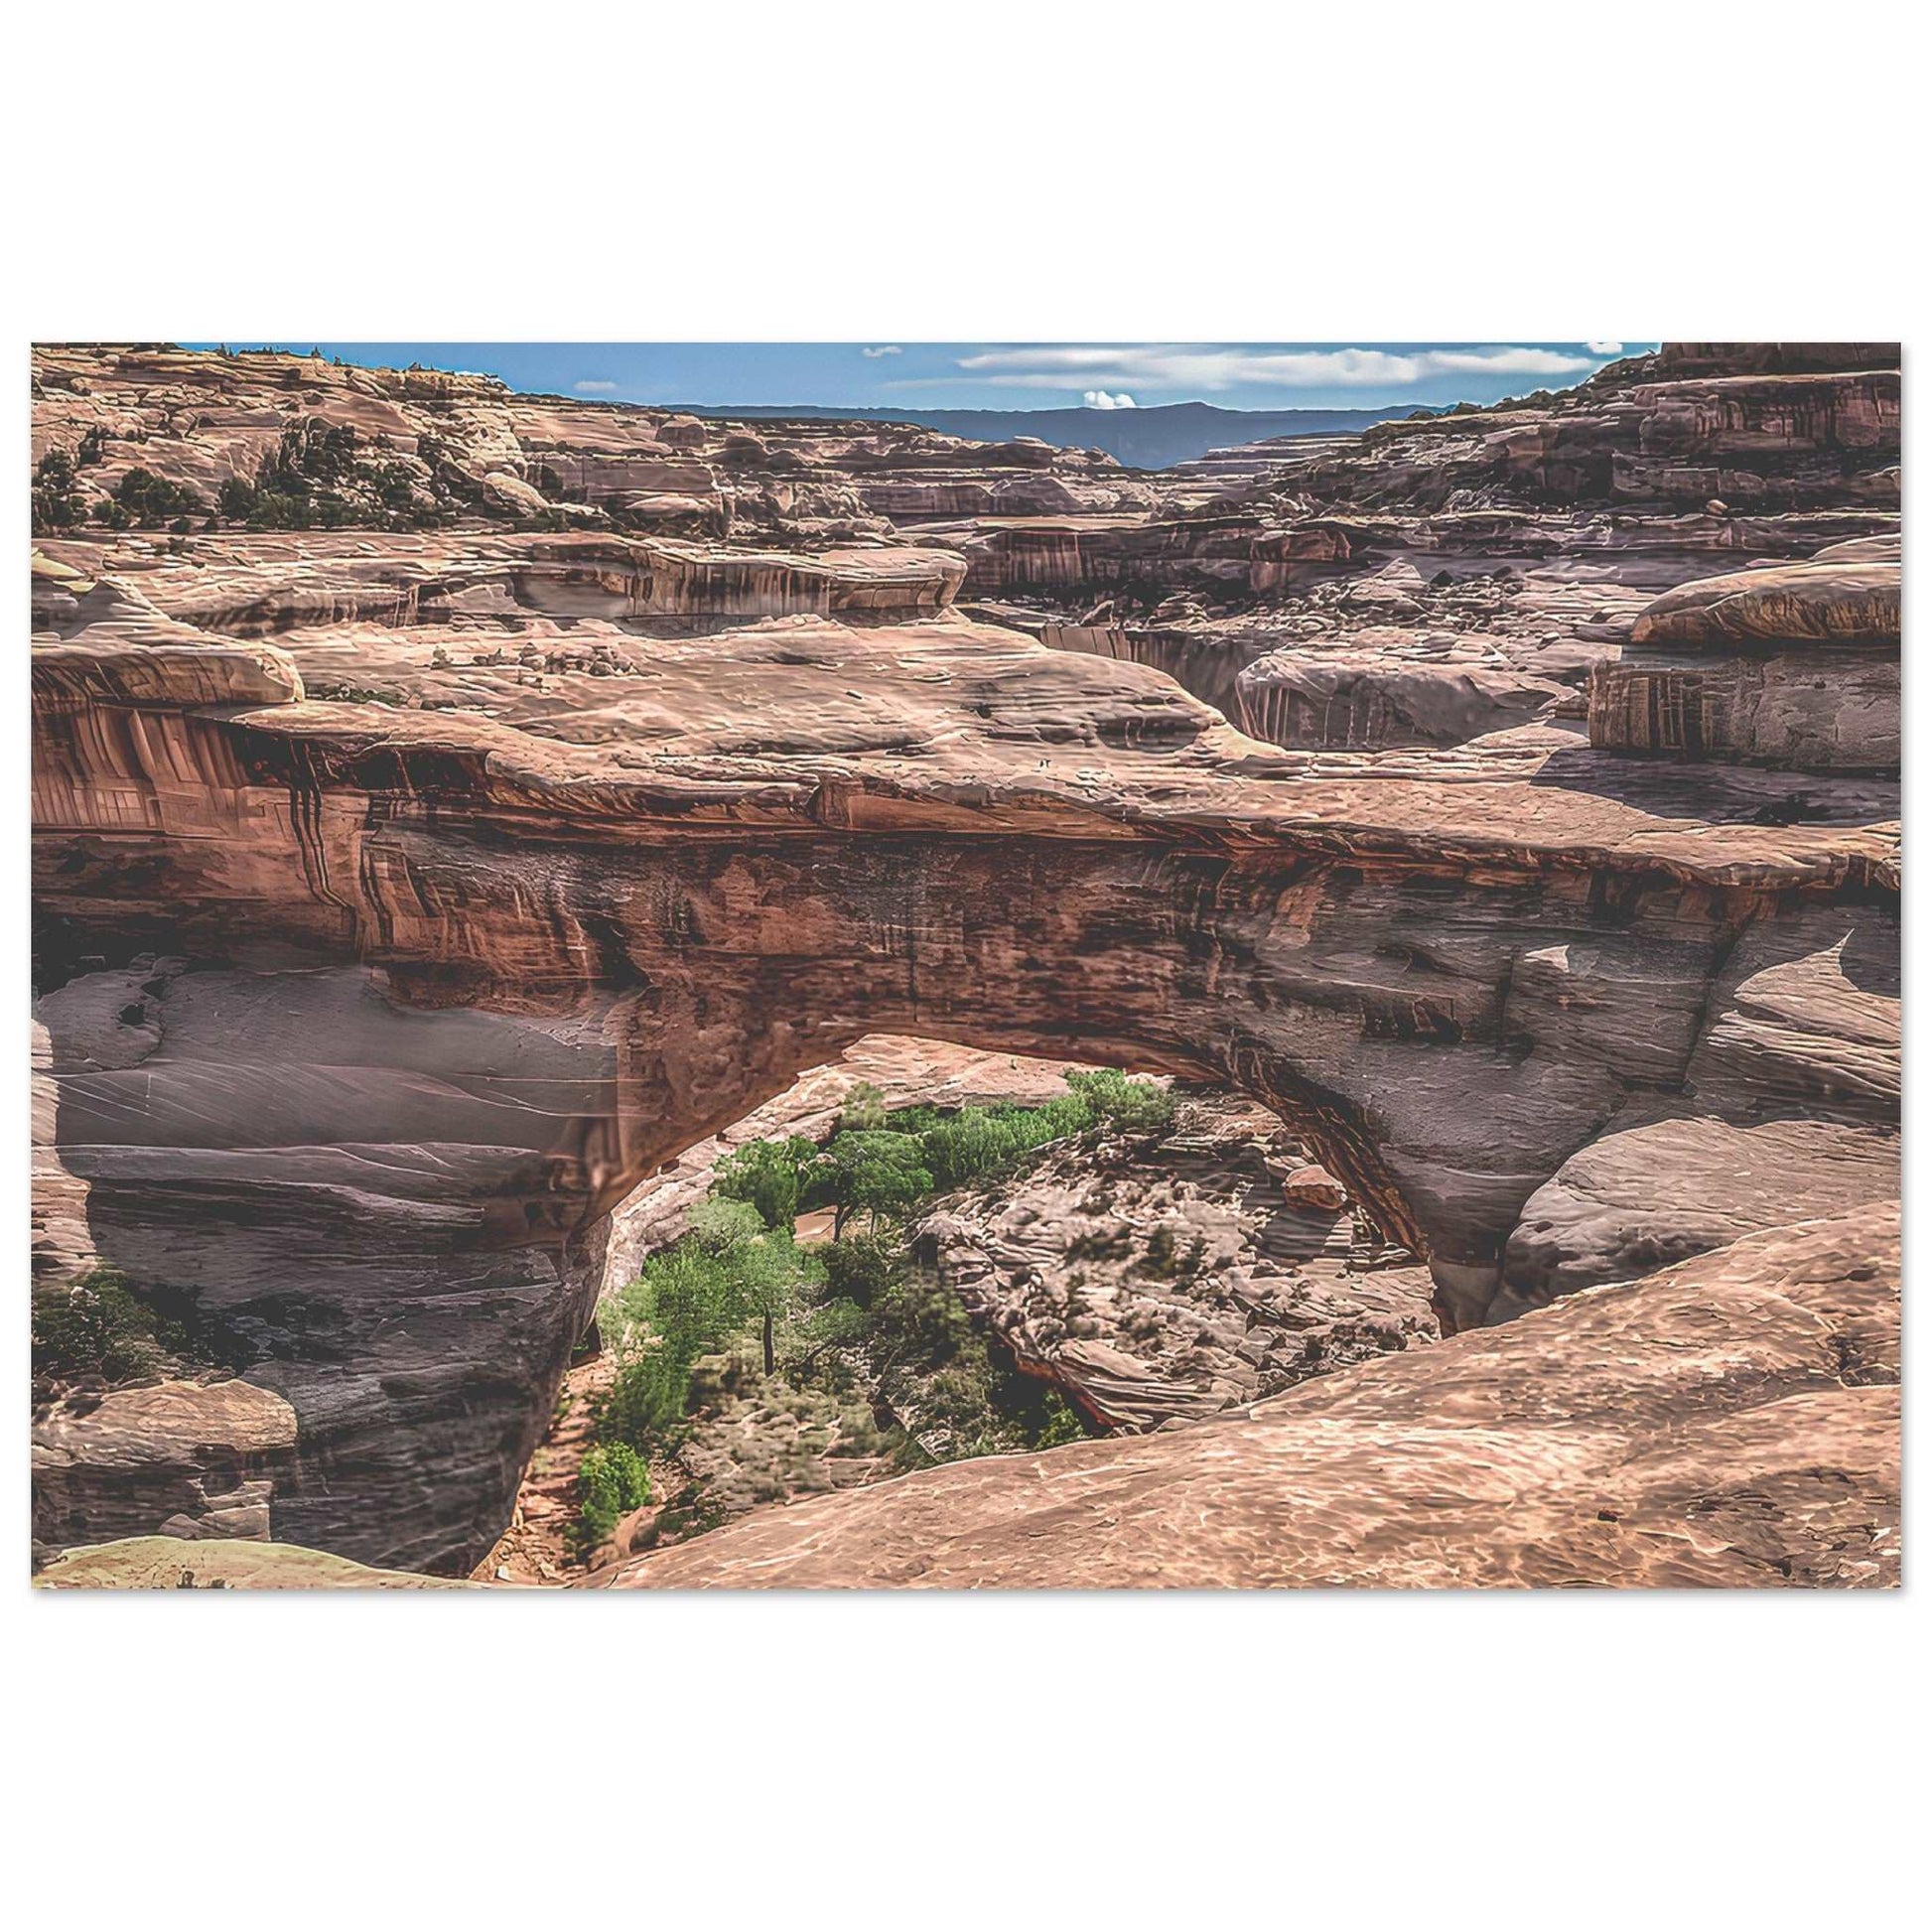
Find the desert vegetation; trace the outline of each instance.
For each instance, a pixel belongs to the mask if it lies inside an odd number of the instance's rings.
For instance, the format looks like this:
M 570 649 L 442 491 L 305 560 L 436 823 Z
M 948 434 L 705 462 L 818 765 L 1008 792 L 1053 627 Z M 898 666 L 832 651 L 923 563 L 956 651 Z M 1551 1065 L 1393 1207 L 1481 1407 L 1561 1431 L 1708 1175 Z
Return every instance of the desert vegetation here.
M 753 1472 L 748 1500 L 771 1500 L 795 1487 L 825 1486 L 828 1459 L 863 1459 L 898 1469 L 1078 1440 L 1086 1425 L 1055 1388 L 1024 1374 L 980 1326 L 955 1292 L 916 1264 L 909 1235 L 916 1218 L 946 1193 L 1016 1172 L 1043 1149 L 1081 1136 L 1162 1134 L 1172 1122 L 1174 1102 L 1165 1087 L 1100 1068 L 1068 1071 L 1068 1095 L 1032 1107 L 905 1108 L 889 1114 L 875 1089 L 856 1089 L 824 1144 L 799 1135 L 748 1142 L 722 1159 L 689 1230 L 601 1305 L 600 1321 L 619 1368 L 597 1406 L 594 1447 L 581 1469 L 577 1547 L 590 1549 L 649 1493 L 621 1455 L 667 1468 L 703 1430 L 723 1417 L 765 1439 L 788 1439 L 779 1466 Z M 717 1520 L 722 1504 L 701 1480 L 678 1484 L 656 1522 L 657 1535 L 684 1533 Z M 833 1238 L 818 1246 L 798 1240 L 799 1214 L 830 1209 Z

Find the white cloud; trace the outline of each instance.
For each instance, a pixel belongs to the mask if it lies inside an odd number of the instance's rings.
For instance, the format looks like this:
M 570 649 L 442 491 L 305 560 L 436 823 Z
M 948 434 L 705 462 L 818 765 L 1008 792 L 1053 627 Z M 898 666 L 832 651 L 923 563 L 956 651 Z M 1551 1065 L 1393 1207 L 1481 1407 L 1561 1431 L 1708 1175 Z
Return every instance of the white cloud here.
M 573 383 L 574 392 L 586 394 L 614 393 L 620 386 L 616 381 L 603 379 L 585 379 Z
M 1621 353 L 1623 345 L 1619 341 L 1591 341 L 1586 343 L 1586 347 L 1592 355 L 1609 356 L 1614 357 Z
M 861 351 L 863 356 L 869 359 L 876 359 L 888 356 L 896 356 L 902 353 L 901 346 L 895 345 L 863 346 Z
M 1088 407 L 1102 410 L 1131 409 L 1137 407 L 1134 396 L 1126 392 L 1110 393 L 1103 389 L 1088 389 L 1083 394 L 1083 403 Z
M 975 380 L 1023 387 L 1059 388 L 1079 382 L 1128 384 L 1204 392 L 1246 385 L 1293 387 L 1412 387 L 1438 376 L 1456 374 L 1559 376 L 1588 373 L 1594 365 L 1589 357 L 1525 346 L 1491 345 L 1401 352 L 1365 347 L 1313 350 L 1149 345 L 1090 346 L 1059 345 L 986 351 L 962 358 L 957 365 Z

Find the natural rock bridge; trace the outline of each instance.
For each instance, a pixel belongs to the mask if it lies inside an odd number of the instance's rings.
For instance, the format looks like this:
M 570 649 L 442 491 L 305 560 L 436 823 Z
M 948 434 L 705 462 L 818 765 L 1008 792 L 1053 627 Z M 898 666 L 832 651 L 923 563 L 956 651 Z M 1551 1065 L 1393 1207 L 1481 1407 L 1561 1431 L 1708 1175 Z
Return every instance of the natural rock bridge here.
M 1870 779 L 1633 764 L 1537 726 L 1450 750 L 1351 756 L 1264 748 L 1150 670 L 1050 650 L 958 617 L 860 631 L 809 619 L 691 640 L 617 642 L 598 675 L 453 677 L 405 630 L 382 644 L 428 709 L 305 699 L 300 644 L 229 643 L 172 624 L 141 597 L 50 572 L 49 593 L 89 618 L 35 653 L 38 947 L 49 1090 L 37 1262 L 64 1277 L 94 1257 L 184 1312 L 243 1370 L 238 1381 L 106 1396 L 78 1431 L 57 1417 L 43 1435 L 38 1534 L 60 1544 L 271 1504 L 274 1536 L 387 1565 L 452 1570 L 475 1564 L 499 1528 L 598 1289 L 605 1218 L 641 1177 L 869 1032 L 883 1030 L 1232 1082 L 1292 1117 L 1387 1230 L 1429 1261 L 1446 1319 L 1465 1328 L 1789 1221 L 1896 1193 L 1896 790 Z

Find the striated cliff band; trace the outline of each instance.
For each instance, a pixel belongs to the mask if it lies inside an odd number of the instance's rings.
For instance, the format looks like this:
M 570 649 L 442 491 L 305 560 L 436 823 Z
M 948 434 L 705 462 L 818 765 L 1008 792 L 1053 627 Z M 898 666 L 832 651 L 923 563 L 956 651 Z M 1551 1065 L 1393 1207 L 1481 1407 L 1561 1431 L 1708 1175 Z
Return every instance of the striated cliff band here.
M 642 1183 L 870 1035 L 895 1035 L 1228 1088 L 1275 1113 L 1378 1234 L 1425 1266 L 1443 1340 L 1217 1409 L 1085 1392 L 1113 1435 L 771 1508 L 605 1574 L 625 1585 L 1897 1582 L 1899 375 L 1891 346 L 1675 345 L 1565 393 L 1138 474 L 1100 454 L 806 418 L 745 423 L 514 394 L 485 378 L 160 348 L 43 347 L 34 362 L 35 1281 L 45 1293 L 110 1274 L 176 1337 L 169 1371 L 43 1393 L 34 1418 L 36 1553 L 155 1536 L 294 1544 L 385 1571 L 467 1575 L 496 1543 L 608 1273 L 615 1215 Z M 1031 1372 L 1072 1378 L 1058 1353 L 1025 1347 L 1030 1234 L 996 1206 L 948 1225 Z M 1070 1212 L 1078 1177 L 1046 1170 L 1028 1216 Z

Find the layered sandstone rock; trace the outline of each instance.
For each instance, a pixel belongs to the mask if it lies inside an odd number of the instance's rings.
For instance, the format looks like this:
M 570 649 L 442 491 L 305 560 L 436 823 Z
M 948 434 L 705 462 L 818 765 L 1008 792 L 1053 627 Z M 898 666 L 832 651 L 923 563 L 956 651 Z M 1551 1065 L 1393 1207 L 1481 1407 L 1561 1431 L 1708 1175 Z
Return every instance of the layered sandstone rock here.
M 1591 743 L 1605 749 L 1753 761 L 1812 771 L 1897 769 L 1902 746 L 1900 654 L 1902 571 L 1898 562 L 1840 558 L 1693 581 L 1657 600 L 1639 616 L 1619 659 L 1594 669 L 1588 711 Z
M 949 1200 L 913 1229 L 913 1254 L 987 1322 L 1024 1369 L 1055 1383 L 1093 1420 L 1112 1431 L 1142 1432 L 1253 1402 L 1315 1376 L 1435 1337 L 1428 1271 L 1360 1244 L 1340 1184 L 1305 1160 L 1268 1111 L 1209 1096 L 1182 1097 L 1173 1131 L 1159 1142 L 1060 1150 L 1018 1180 L 996 1182 Z
M 1614 364 L 1572 393 L 1377 426 L 1356 439 L 1287 440 L 1219 495 L 1176 478 L 1167 514 L 1131 527 L 1080 521 L 982 530 L 967 540 L 967 597 L 1023 600 L 1034 608 L 1027 626 L 1049 643 L 1157 665 L 1256 734 L 1296 748 L 1467 739 L 1501 727 L 1510 708 L 1582 717 L 1582 690 L 1594 666 L 1612 670 L 1639 615 L 1659 594 L 1717 571 L 1810 557 L 1839 541 L 1888 540 L 1898 508 L 1899 393 L 1895 345 L 1769 345 L 1725 364 L 1720 345 Z M 1816 736 L 1867 737 L 1873 666 L 1840 667 L 1858 685 L 1843 729 L 1790 730 L 1760 677 L 1723 702 L 1741 718 L 1762 708 L 1765 746 Z M 1104 626 L 1079 609 L 1096 592 L 1108 601 Z M 1642 725 L 1630 723 L 1614 742 L 1635 750 Z M 1807 667 L 1783 662 L 1768 669 L 1773 684 Z M 1639 690 L 1625 704 L 1639 721 L 1646 708 Z
M 174 1536 L 268 1539 L 273 1471 L 285 1465 L 297 1447 L 297 1417 L 285 1399 L 238 1378 L 205 1384 L 176 1380 L 69 1398 L 35 1419 L 32 1453 L 37 1542 L 56 1549 L 143 1533 L 157 1527 Z
M 1379 750 L 1398 745 L 1457 744 L 1561 712 L 1568 694 L 1564 685 L 1491 662 L 1420 659 L 1398 646 L 1395 650 L 1341 651 L 1278 649 L 1247 666 L 1236 681 L 1239 721 L 1252 735 L 1286 747 Z
M 77 461 L 80 495 L 89 510 L 139 468 L 196 492 L 210 509 L 227 482 L 254 483 L 292 434 L 352 433 L 352 464 L 330 483 L 358 520 L 398 526 L 470 511 L 512 524 L 585 522 L 671 537 L 760 537 L 810 545 L 891 534 L 894 522 L 947 515 L 1100 513 L 1149 508 L 1155 493 L 1106 455 L 1024 442 L 990 449 L 912 426 L 807 418 L 735 422 L 571 398 L 520 396 L 489 376 L 435 370 L 364 369 L 277 351 L 207 354 L 161 346 L 39 346 L 35 352 L 34 462 L 57 450 Z

